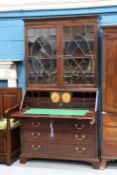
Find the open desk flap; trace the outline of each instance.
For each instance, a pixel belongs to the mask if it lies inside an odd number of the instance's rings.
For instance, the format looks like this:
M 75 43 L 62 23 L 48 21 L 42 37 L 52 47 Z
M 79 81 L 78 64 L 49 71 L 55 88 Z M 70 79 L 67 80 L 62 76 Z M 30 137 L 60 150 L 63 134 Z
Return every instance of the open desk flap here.
M 96 122 L 95 121 L 95 115 L 97 111 L 98 97 L 98 91 L 96 90 L 74 91 L 58 91 L 60 90 L 54 91 L 43 90 L 39 91 L 37 90 L 29 91 L 30 90 L 26 91 L 21 107 L 20 116 L 29 117 L 31 114 L 31 117 L 37 117 L 56 118 L 63 118 L 86 119 L 91 120 L 92 123 Z

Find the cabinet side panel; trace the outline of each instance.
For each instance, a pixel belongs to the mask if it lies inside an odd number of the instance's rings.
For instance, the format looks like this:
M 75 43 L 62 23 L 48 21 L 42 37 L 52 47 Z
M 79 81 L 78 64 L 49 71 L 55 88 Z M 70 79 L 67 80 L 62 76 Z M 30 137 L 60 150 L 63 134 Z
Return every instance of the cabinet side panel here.
M 103 79 L 102 84 L 103 90 L 102 97 L 103 101 L 102 105 L 103 111 L 104 111 L 112 113 L 117 113 L 117 80 L 117 34 L 111 33 L 109 34 L 104 36 L 103 45 Z

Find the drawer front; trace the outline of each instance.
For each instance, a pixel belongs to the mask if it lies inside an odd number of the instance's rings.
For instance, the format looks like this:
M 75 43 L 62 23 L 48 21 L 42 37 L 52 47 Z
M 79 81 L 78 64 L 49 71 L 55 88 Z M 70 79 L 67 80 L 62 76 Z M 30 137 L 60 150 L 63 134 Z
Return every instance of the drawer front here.
M 25 141 L 30 142 L 38 142 L 55 143 L 60 143 L 71 144 L 71 143 L 75 144 L 79 143 L 95 145 L 96 143 L 96 134 L 94 133 L 84 133 L 76 131 L 72 132 L 71 131 L 67 132 L 66 131 L 62 132 L 54 132 L 54 133 L 52 136 L 50 132 L 42 131 L 23 131 L 21 135 L 21 140 L 25 142 Z
M 52 157 L 52 154 L 57 154 L 58 152 L 58 148 L 56 144 L 49 144 L 41 143 L 27 142 L 28 143 L 23 143 L 22 146 L 22 151 L 21 149 L 22 153 L 28 153 L 38 156 L 36 155 L 45 154 L 51 154 Z
M 89 121 L 85 120 L 57 120 L 55 124 L 56 127 L 56 131 L 64 131 L 62 132 L 67 131 L 67 132 L 70 131 L 76 131 L 81 132 L 79 131 L 84 132 L 92 132 L 90 133 L 95 132 L 96 126 L 94 125 L 92 126 Z
M 6 137 L 0 137 L 0 153 L 5 153 L 6 151 Z
M 105 114 L 103 114 L 103 122 L 102 120 L 103 126 L 116 126 L 117 128 L 117 115 Z
M 96 148 L 93 146 L 79 145 L 79 144 L 77 145 L 59 145 L 59 149 L 61 156 L 70 157 L 87 158 L 95 158 L 96 156 Z
M 115 127 L 111 128 L 113 127 L 103 127 L 103 140 L 117 141 L 117 128 Z
M 54 130 L 59 132 L 60 131 L 65 132 L 63 131 L 75 130 L 80 132 L 81 131 L 85 132 L 85 131 L 90 132 L 92 132 L 90 133 L 95 132 L 96 126 L 94 125 L 92 126 L 89 121 L 85 120 L 81 121 L 83 120 L 72 120 L 62 119 L 64 120 L 60 119 L 56 120 L 52 119 L 53 120 L 47 119 L 26 119 L 22 120 L 22 125 L 21 123 L 22 129 L 23 130 L 47 130 L 45 131 L 50 132 L 51 120 L 53 125 Z
M 73 133 L 70 129 L 69 132 L 65 132 L 67 131 L 57 133 L 58 139 L 58 143 L 70 144 L 73 143 L 71 144 L 76 144 L 80 143 L 81 145 L 81 143 L 87 145 L 91 145 L 89 144 L 94 145 L 95 145 L 97 141 L 96 140 L 96 133 L 92 132 L 94 133 L 88 133 L 84 132 L 83 134 L 83 132 L 73 131 Z
M 26 142 L 28 143 L 23 143 L 21 152 L 24 153 L 25 153 L 35 156 L 33 157 L 37 157 L 43 155 L 50 155 L 52 158 L 52 155 L 56 155 L 56 159 L 58 155 L 58 157 L 64 157 L 68 158 L 72 157 L 72 158 L 74 157 L 75 159 L 84 158 L 95 158 L 96 156 L 96 148 L 94 146 L 78 145 L 64 145 L 50 144 L 38 143 L 34 143 Z
M 46 119 L 23 119 L 21 123 L 21 126 L 22 130 L 45 130 L 49 132 L 50 128 L 50 120 Z
M 103 141 L 102 150 L 102 155 L 104 156 L 117 157 L 117 142 L 108 141 L 108 143 L 106 140 L 104 143 Z
M 53 135 L 52 136 L 50 132 L 48 132 L 41 130 L 43 131 L 39 131 L 35 130 L 37 131 L 23 131 L 21 134 L 21 138 L 22 142 L 26 142 L 24 141 L 31 142 L 46 142 L 55 143 L 57 139 L 56 137 L 56 133 L 55 131 Z

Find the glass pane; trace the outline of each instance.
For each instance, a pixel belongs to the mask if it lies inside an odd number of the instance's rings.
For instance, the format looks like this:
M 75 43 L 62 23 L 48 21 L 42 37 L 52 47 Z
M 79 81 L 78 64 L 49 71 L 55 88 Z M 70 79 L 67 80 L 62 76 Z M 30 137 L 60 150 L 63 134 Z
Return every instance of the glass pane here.
M 56 84 L 57 76 L 57 74 L 56 69 L 57 71 L 56 64 L 56 32 L 55 28 L 42 28 L 38 29 L 29 29 L 28 32 L 28 63 L 29 83 L 32 84 L 40 85 L 42 84 L 46 85 L 47 84 Z
M 86 85 L 86 86 L 95 84 L 94 83 L 94 76 L 95 78 L 94 69 L 94 39 L 93 26 L 76 26 L 72 27 L 65 27 L 63 31 L 63 35 L 64 51 L 64 83 L 65 85 L 69 84 Z

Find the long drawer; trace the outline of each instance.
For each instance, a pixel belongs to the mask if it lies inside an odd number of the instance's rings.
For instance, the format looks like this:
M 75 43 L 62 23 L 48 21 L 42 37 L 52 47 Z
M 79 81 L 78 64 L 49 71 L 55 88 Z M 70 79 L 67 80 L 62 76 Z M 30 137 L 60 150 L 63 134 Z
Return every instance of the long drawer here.
M 52 137 L 50 132 L 42 131 L 23 131 L 21 135 L 21 138 L 22 142 L 26 142 L 24 141 L 31 142 L 41 142 L 52 143 L 56 143 L 75 144 L 81 143 L 86 144 L 96 144 L 96 135 L 93 133 L 86 133 L 86 132 L 84 133 L 76 131 L 72 132 L 71 131 L 67 132 L 65 130 L 64 134 L 63 132 L 54 132 L 54 134 Z
M 61 144 L 55 145 L 57 144 L 50 144 L 40 143 L 26 142 L 28 143 L 24 143 L 22 147 L 22 153 L 27 153 L 34 156 L 35 158 L 35 155 L 39 157 L 41 156 L 39 155 L 55 155 L 59 157 L 61 156 L 62 157 L 68 157 L 69 159 L 71 156 L 73 160 L 73 156 L 76 160 L 76 158 L 80 159 L 78 158 L 95 158 L 96 156 L 96 147 L 92 146 L 80 145 L 65 145 L 63 144 L 59 145 Z
M 89 121 L 85 120 L 76 120 L 60 119 L 24 119 L 22 122 L 21 127 L 22 125 L 22 130 L 36 130 L 40 131 L 44 130 L 48 132 L 50 131 L 50 126 L 52 123 L 52 126 L 56 132 L 63 131 L 61 132 L 68 131 L 66 132 L 70 131 L 74 131 L 75 130 L 81 132 L 79 131 L 86 132 L 95 132 L 96 128 L 96 126 L 94 125 L 92 126 Z

